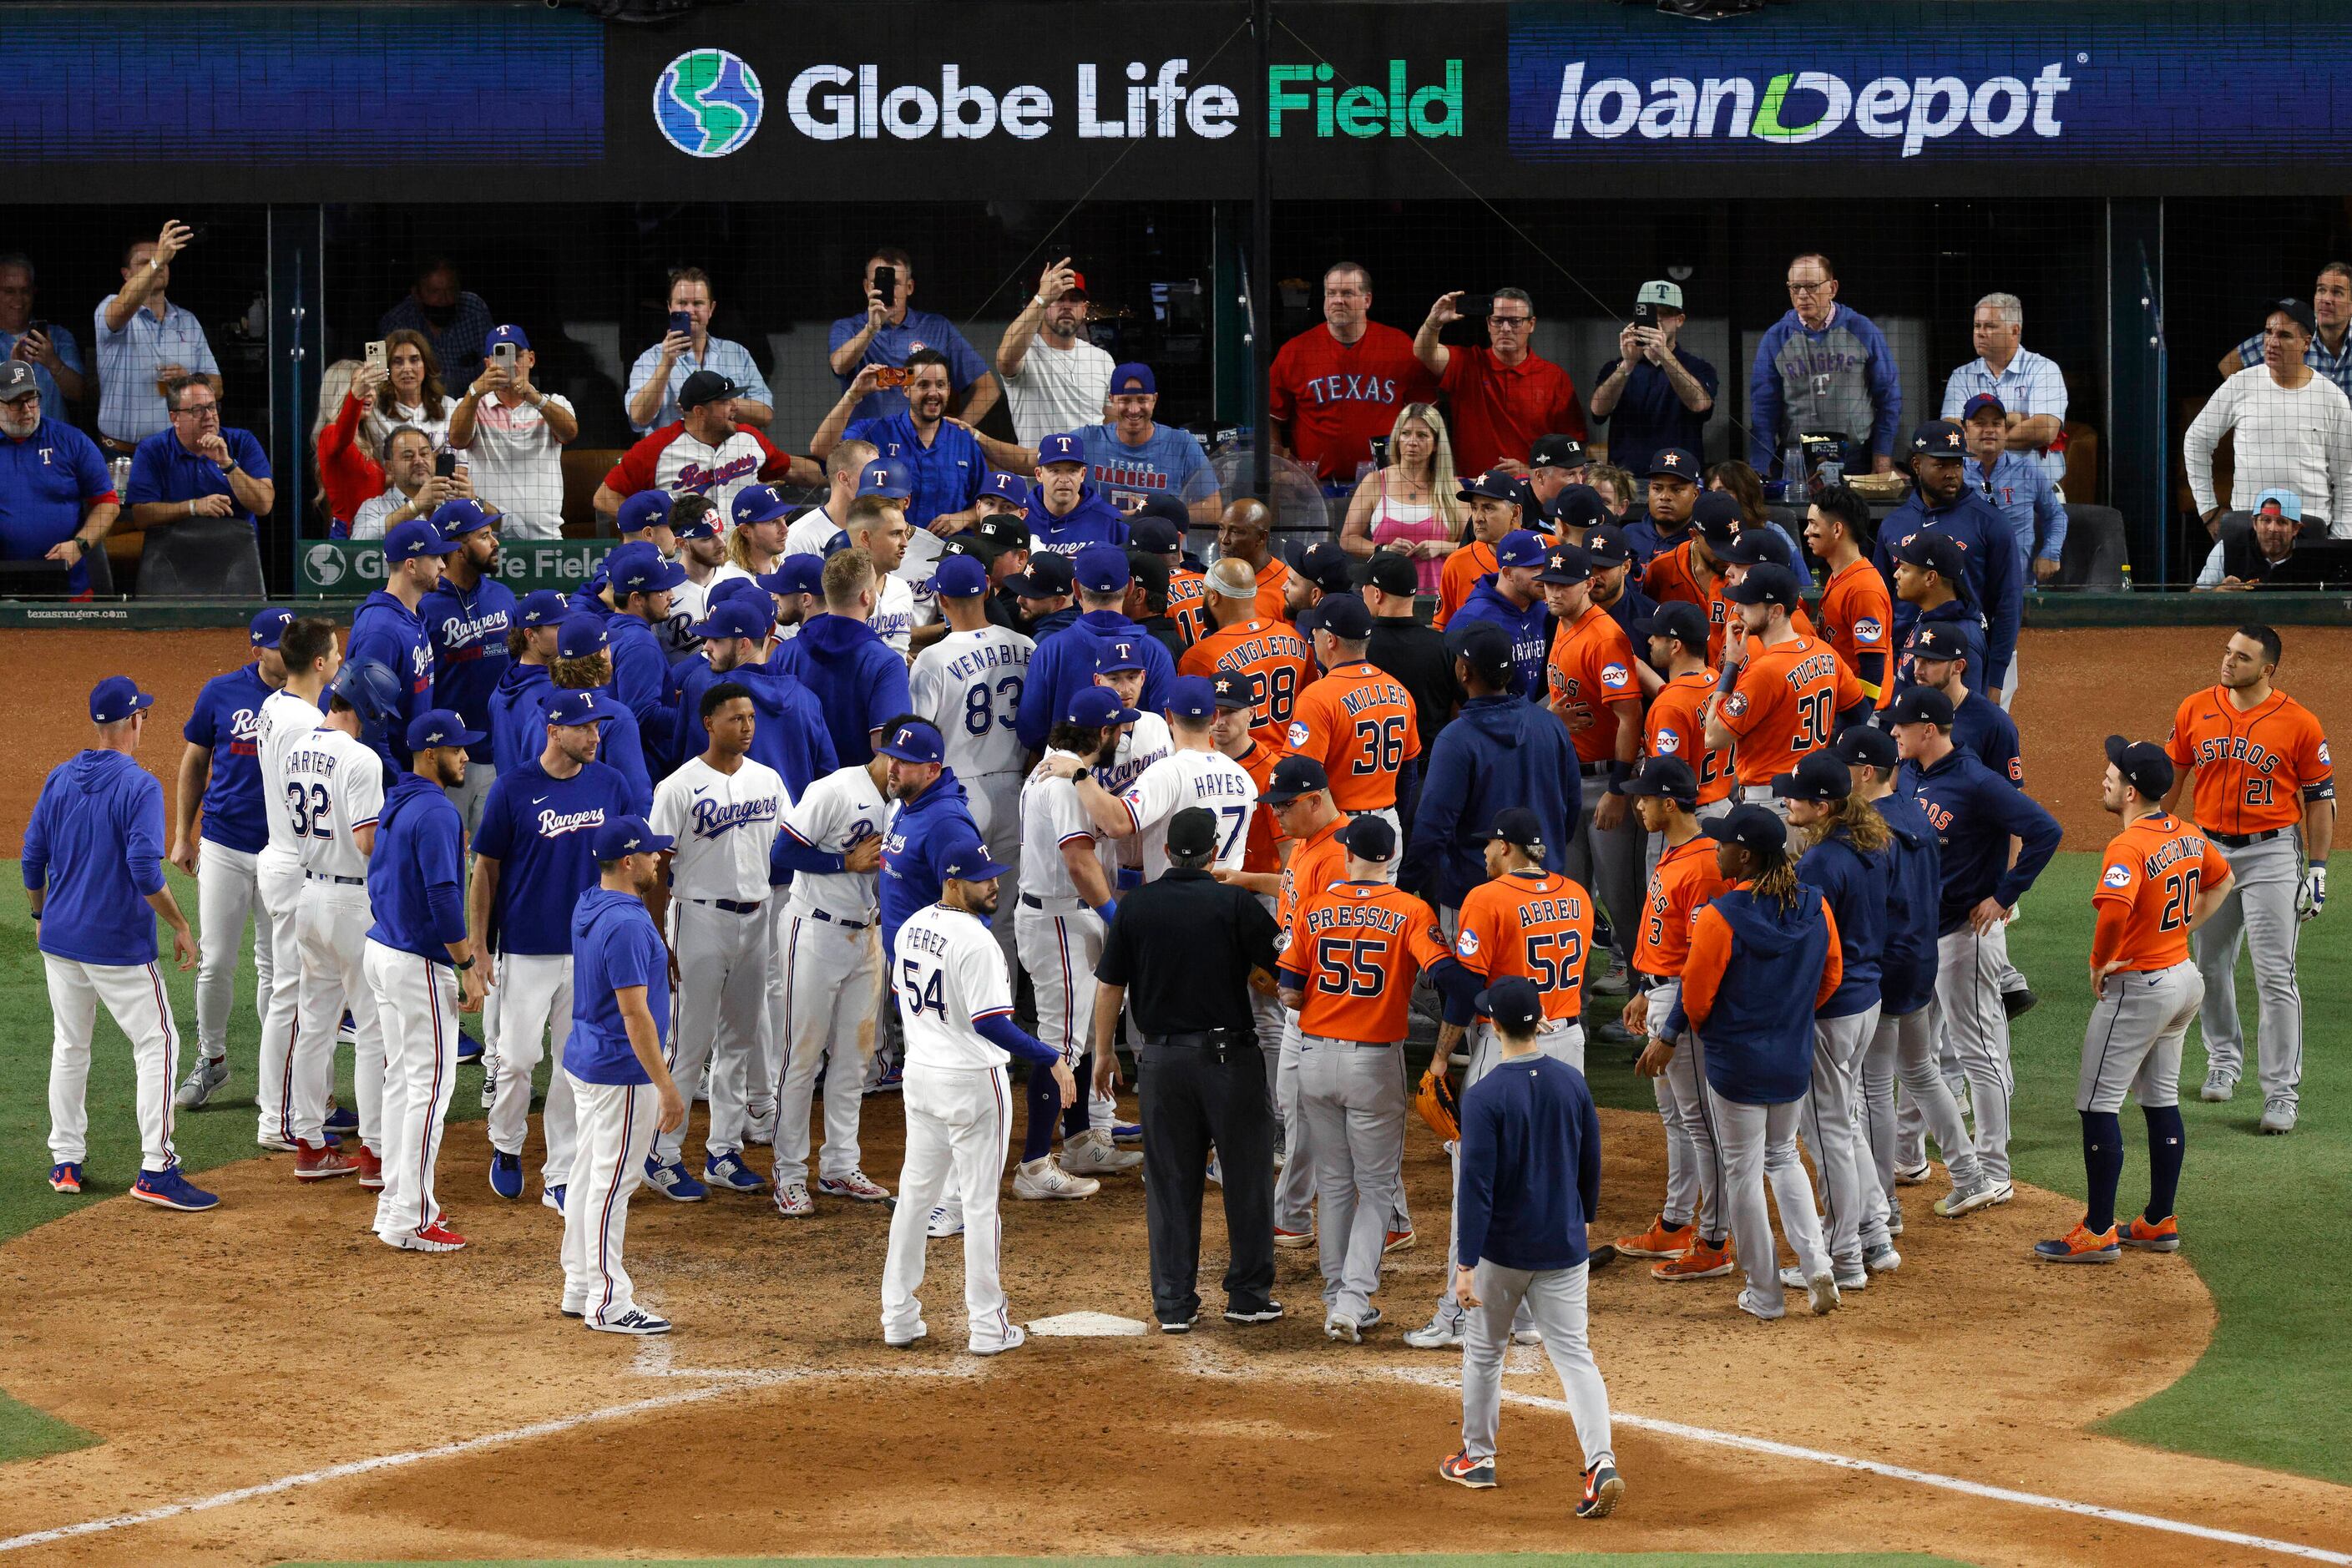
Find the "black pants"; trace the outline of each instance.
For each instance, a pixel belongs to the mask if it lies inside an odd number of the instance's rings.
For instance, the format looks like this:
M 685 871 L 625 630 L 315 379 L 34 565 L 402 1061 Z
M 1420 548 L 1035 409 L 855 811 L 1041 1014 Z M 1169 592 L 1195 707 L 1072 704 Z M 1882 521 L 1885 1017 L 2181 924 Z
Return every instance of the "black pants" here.
M 1159 1321 L 1188 1321 L 1200 1309 L 1197 1281 L 1206 1158 L 1213 1143 L 1219 1154 L 1231 1256 L 1223 1281 L 1229 1310 L 1255 1311 L 1268 1304 L 1275 1276 L 1273 1236 L 1273 1120 L 1267 1105 L 1263 1055 L 1250 1035 L 1227 1037 L 1222 1064 L 1209 1047 L 1143 1044 L 1139 1080 L 1152 1293 Z

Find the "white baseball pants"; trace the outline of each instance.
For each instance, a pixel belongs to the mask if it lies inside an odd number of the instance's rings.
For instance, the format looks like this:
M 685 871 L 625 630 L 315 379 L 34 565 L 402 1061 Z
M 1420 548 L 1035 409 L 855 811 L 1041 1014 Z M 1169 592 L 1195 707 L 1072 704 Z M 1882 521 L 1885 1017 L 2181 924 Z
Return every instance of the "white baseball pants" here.
M 131 1044 L 136 1076 L 136 1101 L 143 1171 L 163 1171 L 176 1163 L 173 1130 L 180 1043 L 159 963 L 121 966 L 100 965 L 43 953 L 43 963 L 54 1025 L 49 1081 L 50 1147 L 54 1163 L 81 1163 L 87 1158 L 87 1086 L 97 1005 L 101 1001 Z
M 643 1179 L 645 1162 L 656 1134 L 659 1096 L 652 1084 L 610 1085 L 582 1081 L 559 1064 L 551 1078 L 551 1105 L 560 1083 L 566 1101 L 577 1108 L 578 1145 L 569 1168 L 562 1248 L 563 1310 L 580 1311 L 589 1322 L 613 1322 L 635 1309 L 634 1282 L 623 1263 L 623 1250 L 629 1198 Z
M 256 902 L 254 908 L 257 953 L 261 951 L 267 924 L 268 963 L 258 969 L 255 1005 L 259 1025 L 257 1061 L 257 1137 L 263 1141 L 292 1141 L 287 1079 L 295 1051 L 301 958 L 298 915 L 307 881 L 298 856 L 266 847 L 256 858 Z M 324 1042 L 331 1076 L 335 1037 L 331 1027 Z
M 1094 1011 L 1097 983 L 1093 975 L 1103 948 L 1105 927 L 1100 917 L 1074 900 L 1048 900 L 1044 910 L 1021 902 L 1015 916 L 1015 932 L 1022 967 L 1030 976 L 1038 1015 L 1038 1037 L 1062 1053 L 1065 1061 L 1075 1070 L 1081 1058 L 1093 1049 Z M 1108 1132 L 1116 1123 L 1116 1100 L 1095 1092 L 1089 1084 L 1080 1086 L 1087 1098 L 1088 1129 Z
M 950 1198 L 964 1215 L 963 1238 L 968 1344 L 976 1352 L 1002 1349 L 1012 1329 L 1000 1276 L 1000 1187 L 1012 1134 L 1011 1099 L 1006 1068 L 957 1069 L 910 1064 L 905 1068 L 902 1095 L 907 1121 L 906 1151 L 891 1224 L 881 1291 L 881 1324 L 886 1340 L 909 1340 L 920 1320 L 921 1303 L 915 1294 L 925 1275 L 926 1223 L 932 1209 Z
M 199 1047 L 208 1058 L 218 1059 L 226 1054 L 226 1027 L 233 1010 L 236 968 L 248 917 L 252 917 L 257 1016 L 267 1017 L 274 972 L 275 946 L 271 939 L 269 913 L 258 896 L 258 855 L 200 838 L 197 848 L 199 963 L 194 986 Z
M 683 1095 L 690 1093 L 708 1059 L 710 1065 L 706 1154 L 709 1160 L 740 1149 L 747 1128 L 749 1098 L 765 1008 L 769 919 L 763 903 L 742 913 L 723 910 L 715 903 L 674 899 L 672 925 L 680 973 L 676 992 L 668 1067 Z M 656 1135 L 656 1156 L 664 1164 L 678 1163 L 687 1128 Z
M 1889 1202 L 1894 1201 L 1895 1168 L 1916 1164 L 1924 1155 L 1925 1137 L 1934 1136 L 1955 1186 L 1973 1185 L 1979 1173 L 1976 1154 L 1956 1100 L 1942 1075 L 1938 1059 L 1938 1022 L 1936 1005 L 1931 1002 L 1906 1015 L 1879 1018 L 1864 1060 L 1864 1094 L 1869 1141 L 1881 1187 Z M 1906 1149 L 1895 1096 L 1899 1082 L 1905 1111 L 1916 1118 L 1922 1130 L 1916 1149 Z
M 551 1030 L 557 1064 L 551 1073 L 542 1120 L 545 1156 L 541 1172 L 543 1186 L 564 1185 L 570 1181 L 579 1142 L 579 1114 L 569 1074 L 562 1068 L 561 1049 L 571 1030 L 572 998 L 571 955 L 501 953 L 498 956 L 496 994 L 503 994 L 493 1045 L 498 1054 L 497 1094 L 488 1116 L 488 1139 L 495 1150 L 520 1156 L 525 1147 L 535 1070 L 548 1051 Z
M 1475 1459 L 1496 1456 L 1503 1367 L 1516 1315 L 1531 1321 L 1559 1376 L 1581 1448 L 1585 1470 L 1614 1458 L 1606 1387 L 1591 1353 L 1588 1330 L 1588 1265 L 1536 1272 L 1508 1268 L 1483 1258 L 1474 1268 L 1475 1289 L 1481 1305 L 1468 1312 L 1465 1340 L 1462 1428 L 1465 1450 Z
M 859 1168 L 859 1124 L 866 1068 L 858 1037 L 874 1019 L 878 991 L 875 983 L 878 952 L 870 929 L 845 927 L 837 921 L 818 921 L 809 910 L 797 909 L 784 915 L 772 969 L 782 974 L 785 1001 L 783 1064 L 775 1089 L 776 1117 L 773 1176 L 778 1188 L 809 1178 L 813 1087 L 821 1066 L 825 1066 L 823 1175 L 839 1180 Z
M 286 1108 L 282 1137 L 317 1144 L 322 1141 L 326 1098 L 331 1084 L 340 1016 L 348 1009 L 354 1021 L 354 1093 L 361 1141 L 381 1156 L 381 1117 L 385 1055 L 379 1010 L 365 973 L 364 956 L 372 912 L 365 888 L 308 879 L 287 923 L 296 936 L 296 965 L 294 984 L 298 1015 L 289 1033 L 289 1057 L 281 1102 Z
M 386 1238 L 424 1229 L 441 1214 L 435 1190 L 436 1168 L 454 1087 L 458 1040 L 457 986 L 454 968 L 369 939 L 365 944 L 364 969 L 376 1002 L 386 1057 L 381 1111 L 383 1187 L 380 1193 L 373 1229 Z
M 1866 1184 L 1864 1172 L 1865 1155 L 1855 1121 L 1863 1056 L 1875 1033 L 1879 1005 L 1874 1004 L 1863 1012 L 1832 1018 L 1816 1018 L 1811 1088 L 1802 1104 L 1801 1133 L 1813 1151 L 1826 1249 L 1835 1263 L 1851 1273 L 1861 1268 L 1865 1213 L 1875 1208 L 1875 1177 Z

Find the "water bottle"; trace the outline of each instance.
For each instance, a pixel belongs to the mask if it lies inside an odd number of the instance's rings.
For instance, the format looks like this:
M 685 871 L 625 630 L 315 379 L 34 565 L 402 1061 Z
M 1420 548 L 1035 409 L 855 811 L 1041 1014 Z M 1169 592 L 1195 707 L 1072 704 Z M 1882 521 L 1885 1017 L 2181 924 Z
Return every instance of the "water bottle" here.
M 2126 592 L 2133 591 L 2134 585 L 2131 565 L 2127 560 L 2120 565 L 2120 590 Z
M 1805 505 L 1807 495 L 1804 448 L 1801 437 L 1792 433 L 1784 450 L 1783 458 L 1783 494 L 1787 503 L 1793 506 Z

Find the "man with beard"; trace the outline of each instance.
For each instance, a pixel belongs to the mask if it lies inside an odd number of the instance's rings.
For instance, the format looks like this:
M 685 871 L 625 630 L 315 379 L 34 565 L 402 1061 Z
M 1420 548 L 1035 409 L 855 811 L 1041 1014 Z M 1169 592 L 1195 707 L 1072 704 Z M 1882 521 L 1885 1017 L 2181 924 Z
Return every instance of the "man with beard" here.
M 979 442 L 967 426 L 943 419 L 951 393 L 950 369 L 944 355 L 926 347 L 908 355 L 905 408 L 887 416 L 852 420 L 852 411 L 880 384 L 881 366 L 863 365 L 811 437 L 812 451 L 822 459 L 841 438 L 861 440 L 875 447 L 881 458 L 910 466 L 913 489 L 906 508 L 910 522 L 942 538 L 961 531 L 976 520 L 975 503 L 989 469 Z
M 1996 703 L 2012 681 L 2011 670 L 2021 616 L 2023 570 L 2011 525 L 1983 494 L 1970 489 L 1964 481 L 1968 451 L 1965 433 L 1956 422 L 1937 421 L 1921 425 L 1914 433 L 1910 456 L 1916 489 L 1878 528 L 1872 560 L 1893 584 L 1895 548 L 1919 533 L 1932 531 L 1953 539 L 1962 552 L 1969 591 L 1960 596 L 1971 600 L 1986 618 L 1986 658 L 1979 689 Z
M 507 635 L 520 606 L 514 594 L 489 573 L 499 550 L 499 536 L 493 520 L 478 501 L 463 500 L 446 502 L 434 513 L 434 526 L 453 547 L 438 584 L 419 601 L 418 611 L 434 650 L 432 704 L 457 712 L 466 724 L 485 737 L 470 749 L 467 778 L 451 795 L 469 836 L 478 829 L 483 803 L 497 774 L 490 734 L 491 699 L 508 666 Z
M 1089 299 L 1086 277 L 1072 269 L 1066 257 L 1044 268 L 1036 293 L 1007 327 L 995 355 L 995 366 L 1003 387 L 1017 440 L 1036 447 L 1051 435 L 1100 421 L 1114 365 L 1110 355 L 1089 341 L 1085 331 Z

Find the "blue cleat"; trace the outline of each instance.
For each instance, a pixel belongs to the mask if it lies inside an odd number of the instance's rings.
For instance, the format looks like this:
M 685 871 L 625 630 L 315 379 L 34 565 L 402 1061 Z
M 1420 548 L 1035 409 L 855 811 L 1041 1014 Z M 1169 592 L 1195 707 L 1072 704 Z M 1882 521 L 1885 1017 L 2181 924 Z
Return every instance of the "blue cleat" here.
M 663 1164 L 655 1156 L 648 1156 L 646 1166 L 646 1183 L 672 1200 L 683 1203 L 704 1201 L 708 1195 L 708 1187 L 689 1174 L 681 1162 Z
M 710 1186 L 737 1193 L 758 1193 L 765 1190 L 767 1183 L 744 1163 L 737 1152 L 730 1152 L 706 1162 L 706 1176 Z
M 176 1165 L 160 1171 L 142 1171 L 130 1195 L 137 1199 L 159 1206 L 184 1212 L 201 1212 L 219 1205 L 219 1197 L 191 1185 Z
M 523 1189 L 523 1176 L 520 1154 L 493 1150 L 488 1171 L 488 1184 L 497 1195 L 509 1200 L 520 1199 Z

